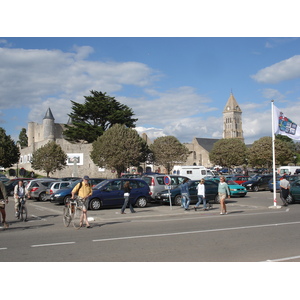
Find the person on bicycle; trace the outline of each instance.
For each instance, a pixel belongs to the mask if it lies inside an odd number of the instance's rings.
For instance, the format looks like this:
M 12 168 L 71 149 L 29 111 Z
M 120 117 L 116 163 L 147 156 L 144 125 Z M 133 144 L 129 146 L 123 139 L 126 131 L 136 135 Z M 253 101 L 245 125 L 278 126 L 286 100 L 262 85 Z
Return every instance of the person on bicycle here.
M 19 216 L 19 207 L 20 203 L 22 200 L 26 201 L 25 198 L 26 191 L 25 190 L 24 182 L 21 180 L 19 180 L 17 185 L 15 186 L 14 191 L 15 209 L 15 217 L 18 218 Z
M 89 183 L 89 176 L 84 176 L 83 179 L 83 181 L 77 184 L 73 189 L 71 193 L 72 195 L 72 199 L 74 199 L 76 193 L 77 194 L 78 194 L 79 203 L 82 207 L 82 213 L 80 219 L 80 227 L 82 227 L 84 221 L 85 223 L 87 228 L 91 228 L 87 218 L 87 212 L 86 199 L 90 196 L 92 195 L 92 188 L 90 184 Z

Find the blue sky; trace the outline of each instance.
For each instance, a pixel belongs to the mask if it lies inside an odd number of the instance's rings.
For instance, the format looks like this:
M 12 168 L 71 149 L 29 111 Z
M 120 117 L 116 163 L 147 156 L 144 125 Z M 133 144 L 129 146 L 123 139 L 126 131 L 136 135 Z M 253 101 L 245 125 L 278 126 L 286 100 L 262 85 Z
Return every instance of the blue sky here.
M 245 142 L 250 143 L 262 137 L 271 135 L 271 99 L 293 121 L 300 125 L 300 84 L 300 41 L 298 37 L 297 11 L 289 9 L 290 0 L 286 1 L 284 7 L 253 0 L 248 6 L 243 2 L 233 0 L 223 1 L 216 0 L 205 3 L 189 0 L 183 5 L 178 2 L 152 0 L 151 5 L 141 5 L 140 1 L 131 0 L 125 1 L 113 0 L 96 7 L 93 1 L 86 0 L 84 5 L 53 0 L 46 8 L 34 0 L 24 2 L 16 0 L 5 3 L 0 21 L 0 126 L 17 141 L 21 128 L 26 128 L 29 121 L 41 123 L 46 111 L 50 107 L 57 123 L 66 123 L 71 109 L 71 100 L 82 103 L 91 90 L 98 90 L 106 93 L 132 108 L 138 121 L 136 129 L 141 133 L 145 131 L 152 140 L 162 135 L 174 135 L 182 142 L 191 142 L 194 137 L 222 138 L 223 123 L 222 112 L 232 91 L 243 112 L 242 117 Z
M 275 99 L 275 105 L 283 110 L 285 114 L 295 122 L 300 125 L 300 39 L 296 38 L 212 37 L 159 37 L 155 38 L 147 37 L 96 37 L 92 38 L 62 37 L 31 38 L 27 37 L 0 37 L 0 126 L 4 128 L 9 135 L 16 139 L 22 127 L 27 128 L 28 120 L 41 123 L 48 106 L 52 111 L 57 123 L 65 123 L 71 110 L 69 101 L 83 102 L 91 89 L 105 92 L 132 108 L 138 121 L 136 125 L 139 132 L 146 132 L 151 139 L 165 135 L 174 135 L 182 142 L 191 142 L 194 137 L 222 138 L 222 111 L 232 91 L 243 112 L 242 117 L 245 142 L 251 143 L 263 136 L 271 136 L 271 100 Z

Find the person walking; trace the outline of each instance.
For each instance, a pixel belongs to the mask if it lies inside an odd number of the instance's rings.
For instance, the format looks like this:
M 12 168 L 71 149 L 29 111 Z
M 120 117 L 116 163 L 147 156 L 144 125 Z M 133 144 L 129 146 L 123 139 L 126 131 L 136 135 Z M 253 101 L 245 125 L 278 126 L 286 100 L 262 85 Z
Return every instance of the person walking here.
M 17 185 L 14 188 L 14 192 L 15 210 L 15 217 L 18 218 L 19 218 L 19 207 L 20 203 L 22 200 L 26 201 L 25 198 L 25 193 L 26 193 L 24 184 L 22 180 L 19 180 Z
M 283 203 L 283 206 L 288 206 L 287 197 L 289 196 L 290 184 L 288 180 L 286 179 L 286 175 L 283 175 L 282 179 L 280 181 L 280 197 Z
M 186 177 L 180 187 L 181 191 L 182 201 L 182 205 L 185 210 L 189 210 L 190 199 L 189 188 L 188 181 L 190 180 L 187 178 Z
M 196 212 L 197 210 L 197 209 L 202 202 L 203 202 L 203 209 L 204 211 L 207 210 L 206 206 L 205 189 L 205 180 L 203 179 L 202 178 L 197 186 L 197 193 L 198 201 L 194 208 Z
M 78 193 L 79 204 L 82 208 L 82 213 L 80 217 L 80 226 L 79 228 L 83 226 L 83 222 L 85 222 L 86 226 L 86 228 L 91 228 L 91 227 L 88 221 L 87 214 L 87 210 L 86 201 L 88 197 L 92 195 L 92 188 L 90 184 L 89 183 L 89 176 L 83 176 L 83 181 L 78 183 L 73 189 L 71 193 L 72 195 L 71 199 L 74 199 L 76 193 L 77 195 Z
M 9 226 L 6 222 L 6 217 L 5 204 L 8 204 L 8 198 L 7 194 L 6 189 L 2 181 L 0 181 L 0 210 L 2 217 L 2 222 L 5 229 L 9 227 Z
M 124 212 L 127 206 L 127 205 L 129 201 L 129 205 L 131 213 L 135 213 L 135 210 L 134 210 L 132 205 L 130 201 L 130 194 L 131 190 L 130 183 L 129 181 L 126 181 L 124 185 L 124 203 L 121 209 L 121 214 L 125 214 L 125 212 Z
M 230 198 L 230 194 L 228 186 L 226 182 L 225 181 L 225 177 L 221 175 L 220 180 L 218 187 L 218 191 L 220 202 L 220 210 L 221 210 L 220 214 L 222 215 L 227 214 L 226 204 L 225 201 L 226 197 Z

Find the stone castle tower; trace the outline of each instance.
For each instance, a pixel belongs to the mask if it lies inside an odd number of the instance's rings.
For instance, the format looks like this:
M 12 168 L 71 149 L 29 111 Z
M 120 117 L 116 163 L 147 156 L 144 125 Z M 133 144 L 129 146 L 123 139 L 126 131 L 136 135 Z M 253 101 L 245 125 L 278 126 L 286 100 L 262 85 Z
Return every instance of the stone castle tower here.
M 232 93 L 231 93 L 223 111 L 223 138 L 238 138 L 242 140 L 244 140 L 242 127 L 242 111 Z

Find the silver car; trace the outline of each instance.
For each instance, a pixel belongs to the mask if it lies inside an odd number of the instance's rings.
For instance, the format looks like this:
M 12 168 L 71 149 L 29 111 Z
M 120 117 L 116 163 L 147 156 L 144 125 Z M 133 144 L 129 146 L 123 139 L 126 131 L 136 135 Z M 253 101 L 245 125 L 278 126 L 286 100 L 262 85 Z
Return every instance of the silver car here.
M 26 189 L 28 193 L 28 198 L 35 199 L 42 201 L 47 201 L 46 197 L 45 199 L 46 194 L 46 190 L 49 185 L 55 181 L 57 181 L 58 180 L 48 178 L 44 178 L 42 179 L 37 179 L 30 181 L 26 187 Z
M 46 190 L 45 200 L 50 200 L 51 195 L 61 189 L 67 188 L 73 181 L 57 181 L 59 182 L 54 182 L 50 184 Z
M 164 177 L 167 175 L 161 174 L 145 174 L 147 175 L 143 175 L 141 179 L 143 179 L 149 185 L 150 189 L 150 193 L 152 200 L 158 201 L 156 198 L 158 192 L 160 192 L 166 189 L 166 187 L 164 181 Z M 184 179 L 188 177 L 184 176 L 176 175 L 168 175 L 171 179 L 171 184 L 170 182 L 171 189 L 175 188 L 176 187 L 183 182 Z

